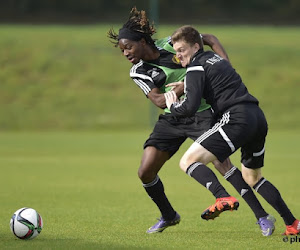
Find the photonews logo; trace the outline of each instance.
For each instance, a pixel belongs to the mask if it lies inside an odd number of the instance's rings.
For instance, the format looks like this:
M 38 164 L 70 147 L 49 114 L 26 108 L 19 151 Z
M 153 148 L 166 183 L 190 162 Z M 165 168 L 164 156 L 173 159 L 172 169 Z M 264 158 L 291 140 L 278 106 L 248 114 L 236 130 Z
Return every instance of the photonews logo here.
M 291 244 L 296 243 L 300 243 L 300 235 L 299 238 L 296 234 L 295 236 L 287 237 L 289 236 L 284 236 L 282 240 L 284 241 L 282 242 L 289 242 Z

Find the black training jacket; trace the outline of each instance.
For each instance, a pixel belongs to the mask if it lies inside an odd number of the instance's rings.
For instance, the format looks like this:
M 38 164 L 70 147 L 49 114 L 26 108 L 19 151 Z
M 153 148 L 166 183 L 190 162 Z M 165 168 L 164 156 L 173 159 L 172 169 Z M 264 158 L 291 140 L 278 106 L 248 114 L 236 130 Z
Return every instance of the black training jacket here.
M 221 114 L 230 107 L 239 103 L 254 103 L 258 104 L 258 100 L 249 93 L 241 78 L 229 62 L 211 51 L 204 52 L 201 48 L 193 57 L 190 63 L 187 67 L 187 71 L 185 79 L 185 89 L 186 97 L 181 103 L 174 103 L 171 107 L 171 113 L 176 116 L 192 116 L 197 110 L 200 104 L 202 96 L 211 106 L 216 114 Z

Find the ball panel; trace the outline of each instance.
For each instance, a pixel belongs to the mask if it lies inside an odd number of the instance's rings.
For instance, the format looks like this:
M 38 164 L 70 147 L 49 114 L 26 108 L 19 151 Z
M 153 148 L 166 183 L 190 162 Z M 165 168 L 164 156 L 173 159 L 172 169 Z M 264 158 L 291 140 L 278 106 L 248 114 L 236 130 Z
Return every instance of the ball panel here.
M 42 230 L 43 226 L 43 221 L 41 216 L 39 216 L 41 215 L 37 213 L 37 217 L 38 219 L 37 226 L 38 224 L 37 229 L 37 230 L 39 234 Z
M 27 235 L 28 231 L 30 230 L 27 226 L 22 223 L 17 220 L 19 219 L 16 219 L 19 216 L 16 216 L 15 220 L 14 219 L 14 224 L 13 231 L 16 236 L 20 238 L 22 238 Z

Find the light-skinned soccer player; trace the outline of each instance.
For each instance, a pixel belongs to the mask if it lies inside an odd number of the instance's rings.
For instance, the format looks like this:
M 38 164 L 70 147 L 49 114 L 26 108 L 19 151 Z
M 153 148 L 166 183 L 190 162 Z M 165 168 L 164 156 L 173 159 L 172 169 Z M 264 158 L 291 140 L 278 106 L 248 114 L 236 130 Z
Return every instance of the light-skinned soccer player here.
M 187 68 L 187 73 L 185 79 L 185 99 L 179 103 L 174 92 L 170 91 L 165 94 L 167 106 L 175 117 L 188 117 L 194 115 L 200 104 L 200 100 L 204 97 L 211 106 L 218 118 L 217 122 L 206 132 L 197 139 L 195 141 L 185 153 L 181 159 L 180 164 L 181 169 L 201 183 L 202 175 L 202 170 L 209 163 L 218 159 L 221 163 L 238 149 L 241 148 L 242 175 L 246 182 L 254 189 L 278 212 L 283 219 L 286 225 L 285 235 L 294 235 L 300 233 L 300 221 L 295 218 L 282 198 L 279 192 L 274 185 L 262 176 L 261 168 L 264 166 L 265 141 L 268 129 L 267 122 L 263 112 L 259 106 L 258 100 L 249 93 L 240 76 L 228 62 L 218 55 L 210 51 L 204 51 L 201 40 L 199 38 L 199 32 L 191 26 L 183 26 L 175 31 L 172 37 L 173 46 L 180 61 L 182 66 Z

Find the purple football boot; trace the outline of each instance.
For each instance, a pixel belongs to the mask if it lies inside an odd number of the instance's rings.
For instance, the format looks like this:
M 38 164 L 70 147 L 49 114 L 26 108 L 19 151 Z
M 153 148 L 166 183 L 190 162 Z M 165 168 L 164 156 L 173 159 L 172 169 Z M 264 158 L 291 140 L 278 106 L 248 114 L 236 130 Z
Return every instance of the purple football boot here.
M 162 217 L 160 218 L 158 222 L 147 230 L 147 233 L 151 234 L 152 233 L 157 233 L 162 232 L 167 228 L 170 226 L 175 226 L 173 225 L 179 224 L 180 220 L 180 215 L 176 212 L 174 219 L 170 220 L 166 220 Z
M 263 236 L 271 236 L 275 229 L 275 225 L 274 224 L 276 220 L 272 215 L 270 215 L 263 217 L 259 218 L 257 224 L 259 224 L 261 231 Z

